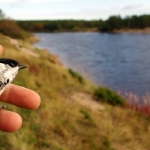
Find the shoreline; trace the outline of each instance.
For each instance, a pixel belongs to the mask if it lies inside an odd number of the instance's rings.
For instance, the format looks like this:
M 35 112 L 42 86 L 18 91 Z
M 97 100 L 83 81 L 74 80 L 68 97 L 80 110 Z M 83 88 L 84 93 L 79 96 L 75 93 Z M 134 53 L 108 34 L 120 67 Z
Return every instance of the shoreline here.
M 65 65 L 64 65 L 63 61 L 60 60 L 60 56 L 58 54 L 52 53 L 51 52 L 50 46 L 49 48 L 45 49 L 43 47 L 43 50 L 47 51 L 48 54 L 53 55 L 54 59 L 55 57 L 56 62 L 59 62 L 59 64 L 66 68 L 70 68 L 68 67 Z M 135 30 L 128 30 L 130 29 L 123 30 L 119 30 L 120 33 L 119 34 L 125 33 L 126 31 L 127 34 L 130 33 L 128 34 L 133 33 L 146 33 L 144 32 L 149 31 L 150 33 L 150 28 L 143 30 L 137 30 L 139 29 Z M 97 84 L 89 77 L 91 76 L 86 75 L 88 76 L 84 77 L 86 76 L 82 74 L 83 77 L 86 78 L 93 83 L 98 86 L 100 85 L 98 84 Z M 146 94 L 142 94 L 140 95 L 136 93 L 133 93 L 139 96 L 141 98 Z M 115 92 L 120 91 L 120 89 L 114 90 L 117 91 Z M 127 92 L 128 91 L 124 91 L 124 92 L 121 90 L 123 92 L 123 94 Z M 40 42 L 40 38 L 39 41 L 37 42 Z M 76 71 L 79 73 L 81 72 Z M 112 90 L 112 87 L 108 87 L 111 88 Z M 39 47 L 38 47 L 38 48 L 42 49 Z M 71 68 L 71 69 L 75 70 L 72 68 Z
M 36 36 L 32 34 L 33 36 L 31 38 L 31 43 L 34 48 L 37 48 L 44 51 L 48 54 L 52 56 L 54 63 L 58 64 L 59 65 L 64 67 L 64 66 L 63 62 L 59 59 L 59 55 L 55 54 L 52 54 L 50 51 L 50 49 L 42 48 L 35 46 L 34 44 L 39 42 L 42 40 Z
M 150 26 L 149 28 L 139 29 L 131 29 L 127 28 L 123 29 L 115 29 L 110 32 L 111 33 L 123 33 L 136 34 L 150 34 Z
M 135 29 L 128 28 L 120 29 L 114 29 L 110 31 L 103 31 L 105 32 L 101 31 L 97 30 L 99 29 L 95 30 L 97 29 L 93 30 L 88 30 L 72 31 L 60 31 L 48 32 L 42 31 L 44 32 L 35 32 L 38 33 L 47 33 L 51 34 L 56 33 L 81 33 L 79 32 L 83 33 L 87 33 L 91 32 L 93 33 L 98 32 L 96 33 L 100 33 L 104 34 L 102 33 L 115 34 L 121 34 L 125 33 L 130 34 L 150 34 L 150 27 L 149 27 L 142 29 L 137 29 L 139 28 Z M 32 40 L 30 40 L 33 44 L 40 41 L 40 40 L 39 38 L 35 36 L 36 37 L 31 37 L 30 39 Z

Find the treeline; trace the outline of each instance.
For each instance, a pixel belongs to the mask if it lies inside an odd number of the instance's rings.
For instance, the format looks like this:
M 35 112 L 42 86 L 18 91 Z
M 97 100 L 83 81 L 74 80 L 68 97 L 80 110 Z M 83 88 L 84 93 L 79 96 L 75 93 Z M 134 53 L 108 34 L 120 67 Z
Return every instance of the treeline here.
M 113 31 L 115 29 L 143 29 L 149 27 L 150 27 L 150 15 L 144 15 L 138 16 L 134 15 L 134 16 L 122 18 L 119 16 L 114 16 L 108 17 L 110 18 L 105 21 L 103 21 L 102 26 L 99 27 L 99 30 L 104 32 Z
M 119 16 L 112 16 L 110 17 L 106 20 L 96 20 L 92 21 L 78 20 L 46 20 L 38 21 L 40 20 L 34 21 L 17 21 L 18 25 L 25 30 L 33 32 L 54 32 L 73 31 L 93 31 L 110 32 L 116 29 L 143 29 L 149 27 L 150 27 L 150 15 L 144 15 L 138 16 L 134 15 L 134 16 L 122 18 Z
M 38 21 L 17 21 L 18 25 L 25 30 L 33 32 L 55 32 L 72 31 L 97 31 L 98 27 L 99 29 L 100 23 L 99 21 L 92 21 L 76 20 L 46 20 L 40 21 L 36 20 Z

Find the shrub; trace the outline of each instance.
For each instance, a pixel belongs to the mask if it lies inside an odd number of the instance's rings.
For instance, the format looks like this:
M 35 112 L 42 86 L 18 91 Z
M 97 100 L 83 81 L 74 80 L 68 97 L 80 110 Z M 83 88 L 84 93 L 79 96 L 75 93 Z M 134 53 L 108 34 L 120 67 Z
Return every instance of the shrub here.
M 75 72 L 71 69 L 68 69 L 69 74 L 74 78 L 77 79 L 82 85 L 84 82 L 84 80 L 82 76 Z
M 121 106 L 125 103 L 124 99 L 115 92 L 105 87 L 99 87 L 95 89 L 94 94 L 95 97 L 97 101 L 103 101 L 108 103 L 114 106 L 117 105 L 121 105 Z
M 4 34 L 5 35 L 9 36 L 13 38 L 25 38 L 25 36 L 28 36 L 27 33 L 20 28 L 15 21 L 6 19 L 4 20 L 0 20 L 0 33 Z

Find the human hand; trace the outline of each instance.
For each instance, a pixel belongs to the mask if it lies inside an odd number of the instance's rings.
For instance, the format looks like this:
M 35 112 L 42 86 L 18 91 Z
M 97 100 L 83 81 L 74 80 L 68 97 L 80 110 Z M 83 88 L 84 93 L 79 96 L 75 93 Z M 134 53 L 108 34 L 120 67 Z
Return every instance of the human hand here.
M 35 92 L 29 89 L 19 86 L 12 84 L 10 84 L 3 93 L 4 94 L 0 95 L 0 101 L 6 102 L 23 108 L 32 109 L 30 110 L 38 108 L 40 104 L 40 96 Z M 8 111 L 9 110 L 0 109 L 0 130 L 8 132 L 14 132 L 20 128 L 22 124 L 22 119 L 20 115 L 14 112 Z M 0 44 L 0 55 L 2 54 L 3 50 L 2 46 Z

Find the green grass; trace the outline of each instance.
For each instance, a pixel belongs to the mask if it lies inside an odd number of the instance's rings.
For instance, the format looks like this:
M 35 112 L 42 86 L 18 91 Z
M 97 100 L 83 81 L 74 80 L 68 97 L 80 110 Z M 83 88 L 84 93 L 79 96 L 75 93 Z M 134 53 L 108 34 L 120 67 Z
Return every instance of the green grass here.
M 76 72 L 71 69 L 68 69 L 69 74 L 79 82 L 79 83 L 84 84 L 84 78 Z
M 115 92 L 106 87 L 97 87 L 94 92 L 94 95 L 97 101 L 100 101 L 108 103 L 114 106 L 118 105 L 123 106 L 123 105 L 125 102 L 125 100 L 119 95 Z

